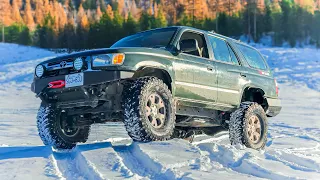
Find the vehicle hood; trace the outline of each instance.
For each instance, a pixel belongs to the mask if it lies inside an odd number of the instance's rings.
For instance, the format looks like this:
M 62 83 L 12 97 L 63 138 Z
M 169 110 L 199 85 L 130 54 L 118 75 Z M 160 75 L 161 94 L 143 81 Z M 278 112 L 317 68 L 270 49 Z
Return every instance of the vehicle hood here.
M 89 50 L 83 51 L 55 57 L 55 58 L 50 59 L 39 64 L 44 64 L 48 63 L 53 62 L 70 59 L 80 57 L 94 56 L 95 55 L 113 53 L 117 53 L 136 52 L 140 52 L 151 53 L 167 55 L 171 54 L 168 50 L 160 48 L 153 48 L 135 47 L 128 47 L 124 48 L 108 48 Z

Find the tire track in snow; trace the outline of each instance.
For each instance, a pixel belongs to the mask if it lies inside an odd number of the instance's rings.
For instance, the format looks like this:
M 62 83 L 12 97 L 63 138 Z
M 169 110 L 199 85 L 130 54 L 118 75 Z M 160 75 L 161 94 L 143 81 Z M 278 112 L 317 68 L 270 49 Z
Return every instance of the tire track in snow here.
M 74 179 L 95 180 L 104 179 L 100 172 L 96 169 L 94 165 L 85 158 L 77 148 L 68 152 L 54 152 L 53 150 L 52 162 L 57 169 L 58 174 L 57 175 L 57 176 L 61 176 L 67 179 Z
M 132 173 L 142 177 L 147 177 L 151 179 L 176 179 L 176 176 L 172 170 L 170 169 L 163 170 L 163 166 L 160 163 L 156 162 L 143 152 L 139 146 L 138 143 L 134 142 L 131 145 L 127 146 L 113 146 L 113 148 L 117 154 L 121 157 L 122 161 L 124 164 Z
M 51 150 L 50 147 L 46 146 L 9 146 L 7 147 L 0 147 L 0 160 L 15 159 L 20 158 L 24 158 L 28 159 L 41 157 L 47 160 L 47 162 L 44 168 L 44 173 L 47 177 L 51 177 L 55 179 L 65 179 L 60 171 L 57 167 L 57 165 L 54 159 L 53 160 L 53 155 Z
M 296 170 L 308 172 L 315 172 L 319 173 L 320 171 L 320 165 L 315 161 L 309 158 L 305 158 L 302 156 L 295 153 L 290 152 L 281 150 L 269 150 L 269 151 L 265 153 L 265 158 L 271 160 L 280 162 L 287 166 L 288 166 L 293 169 Z M 314 149 L 318 149 L 316 148 L 320 145 L 318 144 Z
M 209 157 L 212 162 L 217 162 L 227 169 L 229 168 L 239 173 L 245 174 L 262 178 L 273 179 L 280 179 L 284 180 L 295 179 L 294 177 L 284 176 L 286 175 L 277 174 L 277 173 L 264 168 L 255 163 L 248 160 L 250 157 L 250 153 L 248 152 L 244 153 L 241 157 L 237 158 L 237 160 L 234 160 L 234 152 L 232 152 L 229 148 L 218 145 L 217 147 L 212 147 L 212 144 L 199 144 L 198 146 L 201 151 L 205 151 L 209 153 Z M 217 148 L 214 151 L 213 148 Z

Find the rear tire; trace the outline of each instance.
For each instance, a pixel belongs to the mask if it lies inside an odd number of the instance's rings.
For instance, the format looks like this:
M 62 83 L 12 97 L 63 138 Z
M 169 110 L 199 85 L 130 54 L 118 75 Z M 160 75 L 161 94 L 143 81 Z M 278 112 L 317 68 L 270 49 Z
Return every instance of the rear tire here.
M 66 117 L 65 113 L 60 110 L 55 108 L 54 104 L 47 104 L 42 103 L 39 109 L 37 117 L 37 124 L 39 135 L 41 139 L 45 145 L 50 145 L 57 149 L 71 149 L 75 147 L 78 142 L 86 142 L 88 138 L 90 130 L 90 126 L 86 126 L 82 128 L 77 128 L 71 129 L 66 130 L 64 125 L 67 117 Z
M 231 114 L 229 126 L 229 137 L 232 145 L 239 144 L 245 145 L 246 147 L 258 150 L 262 149 L 265 147 L 267 140 L 267 136 L 268 124 L 266 115 L 264 110 L 259 104 L 252 102 L 244 102 L 239 106 L 241 107 Z
M 153 77 L 144 77 L 138 79 L 131 83 L 129 83 L 124 86 L 123 95 L 122 105 L 124 113 L 124 124 L 129 136 L 135 141 L 145 142 L 154 141 L 162 141 L 170 139 L 173 133 L 175 125 L 175 106 L 173 100 L 172 95 L 166 84 L 161 80 L 157 78 Z

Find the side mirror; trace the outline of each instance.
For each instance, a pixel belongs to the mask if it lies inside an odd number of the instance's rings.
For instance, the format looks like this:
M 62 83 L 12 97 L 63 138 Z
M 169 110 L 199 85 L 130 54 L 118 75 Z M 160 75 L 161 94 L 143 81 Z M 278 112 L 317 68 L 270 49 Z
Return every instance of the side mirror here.
M 198 49 L 198 41 L 195 39 L 184 39 L 186 40 L 181 40 L 179 44 L 180 44 L 180 51 L 183 52 L 188 52 L 197 51 Z

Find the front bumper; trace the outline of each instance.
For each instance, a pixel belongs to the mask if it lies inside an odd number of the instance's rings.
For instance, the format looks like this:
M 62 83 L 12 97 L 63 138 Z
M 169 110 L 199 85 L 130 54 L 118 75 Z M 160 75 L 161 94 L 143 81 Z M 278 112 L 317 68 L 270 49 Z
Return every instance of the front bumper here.
M 84 77 L 84 81 L 83 86 L 93 85 L 102 83 L 106 82 L 110 82 L 128 78 L 132 78 L 134 72 L 124 71 L 85 71 L 84 73 L 83 71 Z M 53 81 L 56 81 L 61 80 L 65 81 L 65 75 L 61 75 L 57 76 L 42 78 L 35 78 L 33 82 L 32 81 L 31 89 L 34 93 L 38 94 L 47 88 L 49 83 Z M 67 88 L 61 88 L 61 90 L 62 90 Z
M 280 99 L 268 98 L 267 99 L 268 104 L 268 108 L 266 112 L 266 113 L 268 117 L 272 117 L 277 116 L 280 112 L 282 108 L 281 104 L 281 100 Z

